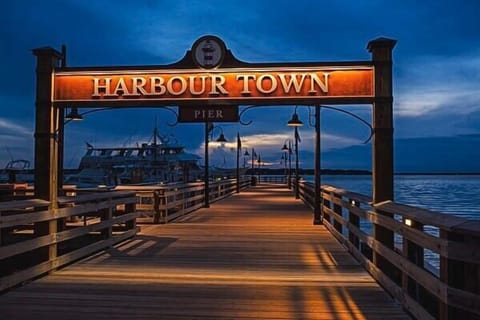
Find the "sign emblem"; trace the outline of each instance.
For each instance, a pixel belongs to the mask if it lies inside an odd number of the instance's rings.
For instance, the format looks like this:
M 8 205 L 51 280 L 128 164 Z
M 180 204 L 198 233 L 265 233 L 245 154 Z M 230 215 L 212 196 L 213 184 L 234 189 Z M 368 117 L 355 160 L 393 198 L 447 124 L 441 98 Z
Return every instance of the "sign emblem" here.
M 199 39 L 193 44 L 192 49 L 194 62 L 201 68 L 210 69 L 218 67 L 223 61 L 225 54 L 226 49 L 224 42 L 220 38 L 213 36 L 204 36 Z

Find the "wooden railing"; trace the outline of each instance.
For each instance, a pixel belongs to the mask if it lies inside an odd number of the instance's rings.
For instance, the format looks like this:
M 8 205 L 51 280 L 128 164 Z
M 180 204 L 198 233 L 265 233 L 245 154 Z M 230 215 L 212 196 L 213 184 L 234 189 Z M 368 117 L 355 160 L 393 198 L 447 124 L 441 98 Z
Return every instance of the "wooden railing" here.
M 358 259 L 377 281 L 417 319 L 480 319 L 480 222 L 387 201 L 372 205 L 370 197 L 329 186 L 322 186 L 321 201 L 324 226 Z M 300 182 L 300 197 L 313 208 L 314 202 L 314 188 L 310 183 Z M 384 242 L 385 234 L 390 235 L 391 241 Z
M 285 184 L 287 183 L 288 176 L 284 175 L 260 175 L 259 178 L 259 182 L 262 183 Z
M 152 217 L 152 223 L 167 223 L 179 217 L 203 207 L 205 202 L 204 182 L 197 182 L 186 184 L 172 184 L 161 186 L 117 186 L 115 190 L 125 190 L 134 191 L 137 196 L 137 210 L 145 216 Z M 236 192 L 236 179 L 214 181 L 209 183 L 209 202 L 214 202 L 231 195 Z M 245 176 L 240 178 L 240 190 L 250 186 L 251 180 L 249 176 Z
M 136 198 L 134 192 L 101 192 L 61 198 L 54 206 L 46 200 L 32 199 L 0 202 L 0 292 L 17 285 L 117 243 L 135 235 L 137 231 L 135 220 L 137 216 L 135 209 Z

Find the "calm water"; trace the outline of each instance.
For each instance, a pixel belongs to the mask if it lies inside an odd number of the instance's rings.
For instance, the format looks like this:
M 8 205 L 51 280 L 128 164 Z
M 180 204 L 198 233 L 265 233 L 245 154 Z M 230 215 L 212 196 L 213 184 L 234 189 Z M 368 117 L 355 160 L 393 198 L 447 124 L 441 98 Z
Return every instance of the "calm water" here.
M 470 219 L 480 220 L 480 175 L 460 175 L 456 176 L 448 175 L 397 175 L 395 178 L 395 201 L 399 203 L 420 207 L 436 211 L 450 214 Z M 371 176 L 331 175 L 326 175 L 322 177 L 322 184 L 326 184 L 367 195 L 371 195 L 372 190 L 371 181 Z M 313 182 L 313 176 L 306 176 L 305 179 Z

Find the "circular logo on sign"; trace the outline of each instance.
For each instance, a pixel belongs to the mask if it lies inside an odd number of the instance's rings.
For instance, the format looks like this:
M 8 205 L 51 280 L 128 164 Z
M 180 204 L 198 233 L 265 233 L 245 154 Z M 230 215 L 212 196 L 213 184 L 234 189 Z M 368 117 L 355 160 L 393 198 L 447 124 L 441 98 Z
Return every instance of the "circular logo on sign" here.
M 196 41 L 193 45 L 192 48 L 194 62 L 200 67 L 208 69 L 214 68 L 219 66 L 222 62 L 226 51 L 225 46 L 222 40 L 217 37 L 213 36 L 204 36 Z

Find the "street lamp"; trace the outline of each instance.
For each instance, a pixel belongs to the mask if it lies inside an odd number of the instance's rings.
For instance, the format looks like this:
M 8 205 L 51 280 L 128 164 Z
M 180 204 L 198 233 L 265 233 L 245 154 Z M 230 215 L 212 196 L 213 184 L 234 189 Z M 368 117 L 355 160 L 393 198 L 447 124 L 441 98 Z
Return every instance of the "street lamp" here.
M 69 113 L 66 115 L 65 116 L 65 122 L 76 121 L 81 121 L 84 119 L 82 114 L 79 113 L 77 107 L 72 107 L 74 108 L 71 108 Z M 99 109 L 94 109 L 91 111 L 96 110 L 101 110 Z M 103 108 L 102 109 L 103 111 Z
M 258 184 L 261 182 L 261 160 L 262 162 L 260 154 L 258 154 L 257 160 L 258 176 L 258 180 L 257 178 Z
M 296 106 L 291 120 L 288 121 L 287 125 L 293 127 L 294 127 L 295 147 L 295 154 L 296 158 L 295 167 L 295 198 L 298 199 L 300 198 L 299 193 L 299 163 L 298 148 L 299 136 L 298 131 L 298 127 L 299 127 L 303 126 L 303 122 L 299 120 L 297 112 L 297 106 Z
M 240 193 L 240 156 L 242 146 L 241 145 L 241 141 L 239 132 L 237 132 L 237 137 L 236 164 L 236 192 L 239 193 Z
M 212 123 L 208 122 L 205 122 L 205 173 L 204 182 L 205 186 L 204 195 L 204 208 L 210 208 L 209 201 L 209 153 L 208 148 L 210 137 L 213 138 L 214 129 L 218 128 L 220 130 L 220 134 L 218 139 L 216 139 L 216 142 L 224 143 L 228 141 L 227 140 L 224 135 L 222 127 L 216 126 Z
M 252 148 L 251 159 L 251 184 L 252 186 L 256 185 L 255 176 L 255 169 L 254 162 L 257 158 L 257 156 L 255 152 L 254 148 Z
M 291 160 L 292 148 L 291 146 L 292 142 L 290 139 L 286 139 L 283 146 L 281 150 L 284 152 L 285 152 L 285 166 L 286 168 L 287 154 L 288 152 L 288 161 L 289 165 L 288 174 L 288 188 L 291 189 L 291 166 Z M 288 148 L 287 145 L 287 140 L 288 142 Z
M 246 157 L 249 157 L 250 155 L 248 151 L 249 150 L 245 148 L 245 151 L 243 155 L 244 156 L 243 161 L 244 159 L 243 167 L 246 168 L 246 162 L 247 164 L 246 160 Z

